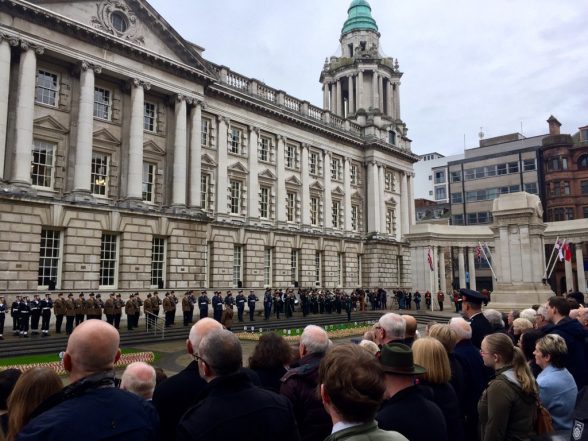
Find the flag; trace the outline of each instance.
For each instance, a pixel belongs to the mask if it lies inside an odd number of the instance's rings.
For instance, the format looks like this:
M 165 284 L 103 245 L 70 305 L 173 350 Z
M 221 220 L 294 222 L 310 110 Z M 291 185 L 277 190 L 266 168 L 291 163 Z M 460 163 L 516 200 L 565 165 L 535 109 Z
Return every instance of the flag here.
M 572 255 L 571 250 L 570 244 L 569 242 L 565 242 L 562 248 L 563 248 L 563 251 L 564 257 L 567 262 L 571 262 Z
M 558 239 L 555 245 L 554 245 L 555 247 L 558 251 L 558 257 L 560 261 L 563 261 L 564 257 L 563 250 L 563 245 L 564 247 L 566 242 L 565 239 L 563 244 L 562 244 L 559 239 Z
M 480 245 L 477 245 L 475 251 L 475 256 L 478 262 L 482 261 L 481 260 L 481 249 Z
M 484 241 L 483 248 L 484 252 L 486 255 L 487 259 L 489 259 L 489 257 L 491 254 L 488 244 L 485 242 Z
M 429 247 L 427 256 L 427 260 L 431 271 L 434 271 L 433 258 L 432 253 L 432 249 L 433 248 Z

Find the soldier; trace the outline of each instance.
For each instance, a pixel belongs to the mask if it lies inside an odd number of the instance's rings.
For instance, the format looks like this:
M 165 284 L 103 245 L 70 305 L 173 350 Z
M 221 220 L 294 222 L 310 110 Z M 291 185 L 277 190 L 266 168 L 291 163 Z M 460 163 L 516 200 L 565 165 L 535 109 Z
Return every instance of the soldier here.
M 68 298 L 65 302 L 65 309 L 66 323 L 65 330 L 67 335 L 69 335 L 73 332 L 75 316 L 76 316 L 75 307 L 75 302 L 73 298 L 73 294 L 69 292 Z
M 200 297 L 198 298 L 198 302 L 200 314 L 200 319 L 209 317 L 208 316 L 208 306 L 210 303 L 210 301 L 205 290 L 204 289 L 201 293 Z
M 143 306 L 143 310 L 145 317 L 145 321 L 147 329 L 153 324 L 152 311 L 153 311 L 152 306 L 152 294 L 148 293 L 146 300 L 144 302 Z
M 95 300 L 95 304 L 94 309 L 95 313 L 94 318 L 100 320 L 102 320 L 102 312 L 104 305 L 104 303 L 101 298 L 101 294 L 97 294 Z
M 430 309 L 431 307 L 431 295 L 430 291 L 427 290 L 425 293 L 425 300 L 427 309 Z
M 75 307 L 75 324 L 76 326 L 80 324 L 80 323 L 84 321 L 84 317 L 86 305 L 86 301 L 84 298 L 84 293 L 80 293 L 78 297 L 79 298 L 74 301 Z
M 120 323 L 122 315 L 122 309 L 124 305 L 120 294 L 116 294 L 116 298 L 114 302 L 114 310 L 113 319 L 114 321 L 113 326 L 118 330 L 120 326 Z
M 7 306 L 5 300 L 3 296 L 0 296 L 0 340 L 3 340 L 4 338 L 3 336 L 5 319 L 7 311 Z
M 239 322 L 243 322 L 243 318 L 244 308 L 246 301 L 246 299 L 244 295 L 242 290 L 239 290 L 235 300 L 236 300 L 236 304 L 238 313 L 238 320 Z
M 272 307 L 272 298 L 271 291 L 269 288 L 265 290 L 263 303 L 264 307 L 264 320 L 268 320 L 270 316 Z
M 175 315 L 175 305 L 173 301 L 173 298 L 170 293 L 171 292 L 167 292 L 163 301 L 163 309 L 165 317 L 165 328 L 172 326 L 173 320 L 173 315 Z
M 30 315 L 30 319 L 31 335 L 38 335 L 39 322 L 41 314 L 39 295 L 34 295 L 33 300 L 29 301 Z
M 13 323 L 13 334 L 14 336 L 18 336 L 20 332 L 19 313 L 19 309 L 21 298 L 21 296 L 16 296 L 15 300 L 14 301 L 11 306 L 11 315 Z
M 127 317 L 127 329 L 130 331 L 134 329 L 136 310 L 136 303 L 134 300 L 134 294 L 131 294 L 125 305 L 125 313 Z
M 30 312 L 30 308 L 28 296 L 22 297 L 20 302 L 18 312 L 19 310 L 20 337 L 28 338 Z
M 115 294 L 111 293 L 106 301 L 104 305 L 104 312 L 106 316 L 106 320 L 109 324 L 113 325 L 114 321 L 114 312 Z
M 61 330 L 64 316 L 66 311 L 65 304 L 66 301 L 63 297 L 63 293 L 58 293 L 57 298 L 53 303 L 54 312 L 56 319 L 55 327 L 57 334 L 61 334 Z
M 191 323 L 190 317 L 190 313 L 192 308 L 191 301 L 190 297 L 191 295 L 190 291 L 186 291 L 182 299 L 183 324 L 185 326 L 189 326 Z
M 143 306 L 143 302 L 138 292 L 136 292 L 133 298 L 133 300 L 135 304 L 136 310 L 135 308 L 134 323 L 134 328 L 138 328 L 139 320 L 141 312 L 141 307 Z
M 256 303 L 259 299 L 258 298 L 253 290 L 251 290 L 249 295 L 248 298 L 248 305 L 249 309 L 250 321 L 254 321 L 254 316 Z
M 444 293 L 440 290 L 437 294 L 437 298 L 439 305 L 440 312 L 441 311 L 443 311 L 443 305 L 445 297 Z
M 42 331 L 42 337 L 49 337 L 49 324 L 51 316 L 51 310 L 53 307 L 53 301 L 50 294 L 48 292 L 45 299 L 40 300 L 40 305 L 42 321 L 41 329 Z
M 229 331 L 232 327 L 233 321 L 233 308 L 235 304 L 235 300 L 232 295 L 231 291 L 228 291 L 226 297 L 224 301 L 225 307 L 222 313 L 221 318 L 221 322 Z
M 85 308 L 85 312 L 87 319 L 94 319 L 95 309 L 95 295 L 92 291 L 89 295 L 89 297 L 86 302 Z
M 215 291 L 215 294 L 212 300 L 213 314 L 214 319 L 220 323 L 221 322 L 223 306 L 223 300 L 220 291 Z
M 172 300 L 173 308 L 173 313 L 171 316 L 171 324 L 174 325 L 175 325 L 176 306 L 178 304 L 178 300 L 176 296 L 174 291 L 171 291 L 170 295 Z
M 154 291 L 152 299 L 151 301 L 152 305 L 152 312 L 156 317 L 155 319 L 156 321 L 160 311 L 160 306 L 162 305 L 162 301 L 161 300 L 158 296 L 158 292 Z

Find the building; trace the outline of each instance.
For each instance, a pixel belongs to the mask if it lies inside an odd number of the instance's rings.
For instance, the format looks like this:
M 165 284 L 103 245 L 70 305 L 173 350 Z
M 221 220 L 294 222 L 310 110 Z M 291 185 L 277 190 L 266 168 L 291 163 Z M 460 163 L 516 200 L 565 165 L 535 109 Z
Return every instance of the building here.
M 398 60 L 381 56 L 378 27 L 365 0 L 353 0 L 340 36 L 341 56 L 328 59 L 320 76 L 325 98 L 322 109 L 203 58 L 204 48 L 185 40 L 144 0 L 72 2 L 6 0 L 0 3 L 0 232 L 0 289 L 12 292 L 43 289 L 54 283 L 62 290 L 128 290 L 248 287 L 289 286 L 355 287 L 359 286 L 410 287 L 410 248 L 404 237 L 414 220 L 412 163 L 416 162 L 400 112 Z
M 435 201 L 441 203 L 449 203 L 447 162 L 460 160 L 464 158 L 463 154 L 446 157 L 438 153 L 434 152 L 421 155 L 419 161 L 414 164 L 415 184 L 415 199 L 426 199 Z

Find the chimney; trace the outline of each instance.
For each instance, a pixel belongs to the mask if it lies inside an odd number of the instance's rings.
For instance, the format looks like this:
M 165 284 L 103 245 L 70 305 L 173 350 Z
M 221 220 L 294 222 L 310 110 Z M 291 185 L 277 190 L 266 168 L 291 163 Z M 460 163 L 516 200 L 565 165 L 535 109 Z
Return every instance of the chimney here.
M 561 124 L 552 114 L 547 121 L 549 126 L 549 135 L 560 135 L 560 130 Z

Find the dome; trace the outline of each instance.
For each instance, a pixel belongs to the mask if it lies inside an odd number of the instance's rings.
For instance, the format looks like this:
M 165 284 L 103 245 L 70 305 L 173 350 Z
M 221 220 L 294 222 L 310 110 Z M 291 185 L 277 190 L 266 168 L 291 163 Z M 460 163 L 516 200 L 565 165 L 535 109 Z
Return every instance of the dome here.
M 378 28 L 376 23 L 371 14 L 371 8 L 369 4 L 366 0 L 353 0 L 348 10 L 348 18 L 344 24 L 342 31 L 343 34 L 359 30 L 369 30 L 378 32 Z

